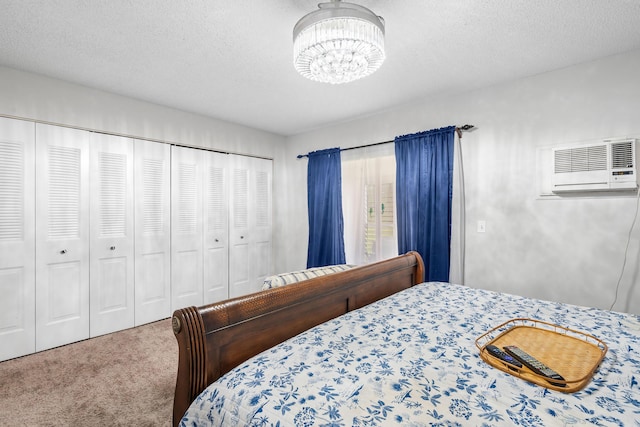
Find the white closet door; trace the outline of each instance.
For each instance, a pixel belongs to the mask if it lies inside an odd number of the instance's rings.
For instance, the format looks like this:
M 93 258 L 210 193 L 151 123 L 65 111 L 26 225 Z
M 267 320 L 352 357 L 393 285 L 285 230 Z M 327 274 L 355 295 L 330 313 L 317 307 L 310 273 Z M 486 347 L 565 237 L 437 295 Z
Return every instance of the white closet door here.
M 131 139 L 104 134 L 92 133 L 90 159 L 91 200 L 90 219 L 91 224 L 90 255 L 90 336 L 97 336 L 134 326 L 134 287 L 133 184 L 133 143 Z
M 89 337 L 89 140 L 89 133 L 72 129 L 36 124 L 36 346 L 36 352 Z
M 171 270 L 172 310 L 189 306 L 198 306 L 203 304 L 203 179 L 203 168 L 206 151 L 172 146 L 171 173 L 171 196 L 172 200 L 171 229 L 172 240 L 171 247 Z
M 229 274 L 229 297 L 235 297 L 250 293 L 253 288 L 250 283 L 251 269 L 250 249 L 249 220 L 250 198 L 249 190 L 250 172 L 249 157 L 230 155 L 230 176 L 231 184 L 229 210 L 229 243 L 230 247 Z
M 252 244 L 251 253 L 251 257 L 254 261 L 252 266 L 253 268 L 251 276 L 253 281 L 254 291 L 260 290 L 265 278 L 272 274 L 272 160 L 253 158 L 251 159 L 252 181 L 251 189 L 254 200 L 250 218 L 250 223 L 253 229 L 251 242 Z
M 170 209 L 170 145 L 136 139 L 135 144 L 135 260 L 135 324 L 139 325 L 169 317 L 171 313 L 171 287 L 170 264 L 171 260 Z
M 204 205 L 204 304 L 211 303 L 227 299 L 229 295 L 228 288 L 228 188 L 228 155 L 214 152 L 202 152 L 205 154 Z
M 231 170 L 230 219 L 230 254 L 229 289 L 230 297 L 240 296 L 260 290 L 265 277 L 271 274 L 271 252 L 272 216 L 271 209 L 272 161 L 268 160 L 241 156 L 230 156 L 233 160 Z
M 35 244 L 34 173 L 34 146 L 35 128 L 33 123 L 13 119 L 0 118 L 0 300 L 0 361 L 35 352 Z

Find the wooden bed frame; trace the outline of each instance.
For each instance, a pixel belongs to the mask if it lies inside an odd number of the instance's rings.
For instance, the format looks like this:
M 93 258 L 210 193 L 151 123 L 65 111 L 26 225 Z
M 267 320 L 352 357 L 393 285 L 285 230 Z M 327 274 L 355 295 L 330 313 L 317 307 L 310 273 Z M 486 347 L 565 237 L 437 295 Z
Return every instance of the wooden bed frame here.
M 418 253 L 410 252 L 405 255 L 288 285 L 200 307 L 191 307 L 175 310 L 171 323 L 179 346 L 179 359 L 173 413 L 173 425 L 177 425 L 193 400 L 209 385 L 231 369 L 253 356 L 319 324 L 423 282 L 424 270 L 423 261 Z

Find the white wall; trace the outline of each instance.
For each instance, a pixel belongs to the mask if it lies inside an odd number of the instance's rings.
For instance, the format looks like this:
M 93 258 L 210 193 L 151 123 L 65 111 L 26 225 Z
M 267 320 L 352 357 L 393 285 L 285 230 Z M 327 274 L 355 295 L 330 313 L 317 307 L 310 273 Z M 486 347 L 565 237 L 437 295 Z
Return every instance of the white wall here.
M 464 135 L 462 141 L 466 190 L 466 285 L 576 304 L 608 308 L 613 303 L 616 284 L 622 268 L 628 233 L 633 220 L 636 206 L 636 197 L 604 195 L 594 198 L 541 199 L 537 192 L 536 153 L 538 147 L 616 137 L 640 137 L 640 50 L 620 55 L 475 91 L 438 99 L 430 99 L 381 114 L 288 138 L 286 161 L 288 191 L 284 192 L 289 213 L 285 231 L 291 237 L 286 254 L 280 254 L 285 269 L 303 268 L 306 261 L 306 240 L 292 237 L 307 235 L 306 194 L 306 159 L 296 160 L 295 155 L 318 149 L 338 146 L 342 148 L 392 139 L 399 135 L 450 125 L 474 124 L 478 129 Z M 639 252 L 640 224 L 633 233 L 615 310 L 640 313 Z M 476 233 L 477 220 L 486 220 L 486 233 Z
M 275 157 L 282 152 L 284 137 L 266 132 L 211 118 L 121 96 L 94 89 L 0 66 L 0 114 L 107 132 L 238 153 L 269 157 Z

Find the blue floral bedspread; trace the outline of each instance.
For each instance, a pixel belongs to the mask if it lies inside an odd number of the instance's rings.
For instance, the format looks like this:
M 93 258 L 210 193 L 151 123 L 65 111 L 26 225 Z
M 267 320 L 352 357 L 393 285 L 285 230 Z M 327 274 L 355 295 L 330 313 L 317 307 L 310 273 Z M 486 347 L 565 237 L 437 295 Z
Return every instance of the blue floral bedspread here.
M 561 426 L 581 424 L 599 426 L 640 426 L 640 316 L 531 299 L 445 283 L 424 283 L 311 329 L 251 359 L 228 373 L 211 385 L 194 401 L 181 422 L 181 426 L 396 426 Z M 527 382 L 489 366 L 480 357 L 474 339 L 496 326 L 516 317 L 537 319 L 589 333 L 606 342 L 610 349 L 591 382 L 582 390 L 570 394 L 554 391 Z

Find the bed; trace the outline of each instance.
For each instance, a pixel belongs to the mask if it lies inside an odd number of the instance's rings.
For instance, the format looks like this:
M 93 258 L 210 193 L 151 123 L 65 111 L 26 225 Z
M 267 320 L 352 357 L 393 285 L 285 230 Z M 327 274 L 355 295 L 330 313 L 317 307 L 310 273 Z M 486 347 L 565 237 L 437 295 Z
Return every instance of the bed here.
M 603 426 L 640 425 L 640 320 L 638 316 L 521 297 L 447 283 L 422 283 L 423 267 L 419 254 L 410 254 L 203 307 L 177 310 L 172 320 L 179 347 L 179 364 L 174 405 L 174 425 L 336 426 L 439 425 L 510 425 L 537 426 L 587 424 Z M 605 341 L 609 349 L 590 382 L 578 392 L 566 393 L 535 385 L 490 366 L 479 355 L 476 338 L 500 323 L 519 317 L 537 319 L 587 332 Z

